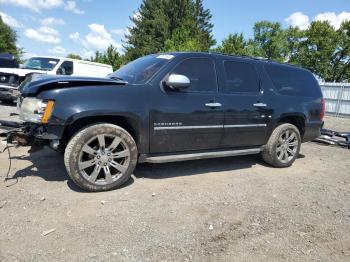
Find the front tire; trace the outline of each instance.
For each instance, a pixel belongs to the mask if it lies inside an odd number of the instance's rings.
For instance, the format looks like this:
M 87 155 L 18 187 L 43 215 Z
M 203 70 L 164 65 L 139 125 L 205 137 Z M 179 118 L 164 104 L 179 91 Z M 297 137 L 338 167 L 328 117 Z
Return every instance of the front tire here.
M 281 168 L 290 166 L 293 164 L 299 153 L 301 145 L 301 138 L 300 133 L 297 127 L 291 124 L 287 123 L 283 123 L 276 127 L 272 133 L 266 145 L 265 149 L 262 153 L 262 157 L 265 162 L 275 167 Z
M 137 163 L 138 152 L 136 144 L 133 138 L 127 131 L 120 127 L 112 124 L 104 123 L 89 126 L 83 129 L 73 136 L 65 149 L 64 160 L 67 171 L 72 180 L 81 188 L 85 190 L 94 192 L 111 190 L 119 187 L 128 181 Z

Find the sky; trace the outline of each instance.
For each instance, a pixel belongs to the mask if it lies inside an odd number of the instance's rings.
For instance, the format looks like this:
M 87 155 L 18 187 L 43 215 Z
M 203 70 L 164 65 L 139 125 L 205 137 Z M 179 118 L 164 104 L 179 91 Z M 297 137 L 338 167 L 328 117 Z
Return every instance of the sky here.
M 0 0 L 0 14 L 5 22 L 17 31 L 18 37 L 18 45 L 24 49 L 26 58 L 37 55 L 65 56 L 70 53 L 78 54 L 85 58 L 89 58 L 97 50 L 103 51 L 111 44 L 117 47 L 119 51 L 123 52 L 123 40 L 128 27 L 133 26 L 130 17 L 138 15 L 138 8 L 143 0 L 7 0 Z M 210 9 L 214 26 L 213 35 L 219 44 L 229 33 L 242 33 L 247 37 L 251 37 L 253 33 L 253 26 L 256 21 L 266 20 L 280 22 L 284 27 L 297 26 L 303 29 L 307 28 L 313 20 L 329 20 L 337 29 L 343 20 L 350 20 L 350 0 L 222 0 L 204 0 L 205 8 Z

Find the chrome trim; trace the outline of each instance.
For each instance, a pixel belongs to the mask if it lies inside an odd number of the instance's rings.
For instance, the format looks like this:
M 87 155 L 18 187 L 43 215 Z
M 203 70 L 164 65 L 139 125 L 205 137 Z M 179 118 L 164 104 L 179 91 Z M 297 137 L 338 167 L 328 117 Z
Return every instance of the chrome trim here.
M 155 163 L 162 163 L 173 162 L 184 161 L 195 160 L 213 158 L 236 156 L 242 155 L 257 154 L 259 153 L 263 150 L 259 147 L 260 148 L 257 148 L 238 150 L 218 151 L 214 152 L 192 153 L 176 155 L 157 156 L 153 156 L 147 157 L 144 159 L 140 160 L 139 158 L 140 162 Z
M 241 125 L 215 125 L 197 126 L 158 126 L 154 127 L 154 130 L 181 130 L 200 129 L 205 129 L 224 128 L 231 128 L 250 127 L 265 127 L 268 125 L 266 124 L 243 124 Z
M 224 125 L 225 128 L 232 128 L 247 127 L 265 127 L 268 125 L 266 124 L 244 124 L 240 125 Z
M 223 128 L 223 125 L 210 125 L 206 126 L 164 126 L 158 127 L 160 126 L 154 127 L 154 130 L 180 130 L 197 129 L 208 129 L 219 128 Z
M 213 108 L 220 107 L 223 105 L 220 103 L 216 103 L 212 102 L 210 103 L 206 103 L 205 106 L 208 107 Z
M 267 104 L 259 102 L 260 103 L 256 103 L 252 105 L 255 107 L 266 107 L 267 105 Z

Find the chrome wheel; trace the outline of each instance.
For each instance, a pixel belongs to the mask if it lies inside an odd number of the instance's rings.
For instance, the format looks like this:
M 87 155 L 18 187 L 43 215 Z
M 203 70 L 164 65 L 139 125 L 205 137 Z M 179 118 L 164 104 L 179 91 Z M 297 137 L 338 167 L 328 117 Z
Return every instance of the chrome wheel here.
M 105 185 L 110 184 L 118 180 L 128 169 L 130 161 L 130 151 L 125 141 L 120 137 L 109 134 L 107 135 L 101 134 L 93 137 L 83 146 L 79 155 L 78 166 L 80 172 L 85 179 L 94 184 L 99 185 Z
M 277 147 L 276 145 L 276 150 L 277 158 L 283 163 L 287 163 L 291 161 L 295 156 L 298 150 L 298 147 L 299 143 L 297 134 L 292 130 L 288 129 L 281 134 L 278 140 Z

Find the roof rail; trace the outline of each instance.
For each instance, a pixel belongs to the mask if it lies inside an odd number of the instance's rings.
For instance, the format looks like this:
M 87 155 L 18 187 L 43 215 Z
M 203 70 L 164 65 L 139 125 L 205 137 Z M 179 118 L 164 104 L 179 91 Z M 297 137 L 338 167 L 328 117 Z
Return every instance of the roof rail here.
M 246 55 L 238 55 L 230 54 L 214 51 L 209 51 L 209 54 L 216 54 L 220 55 L 236 57 L 241 58 L 248 58 L 256 60 L 271 61 L 273 61 L 265 57 L 257 57 Z

